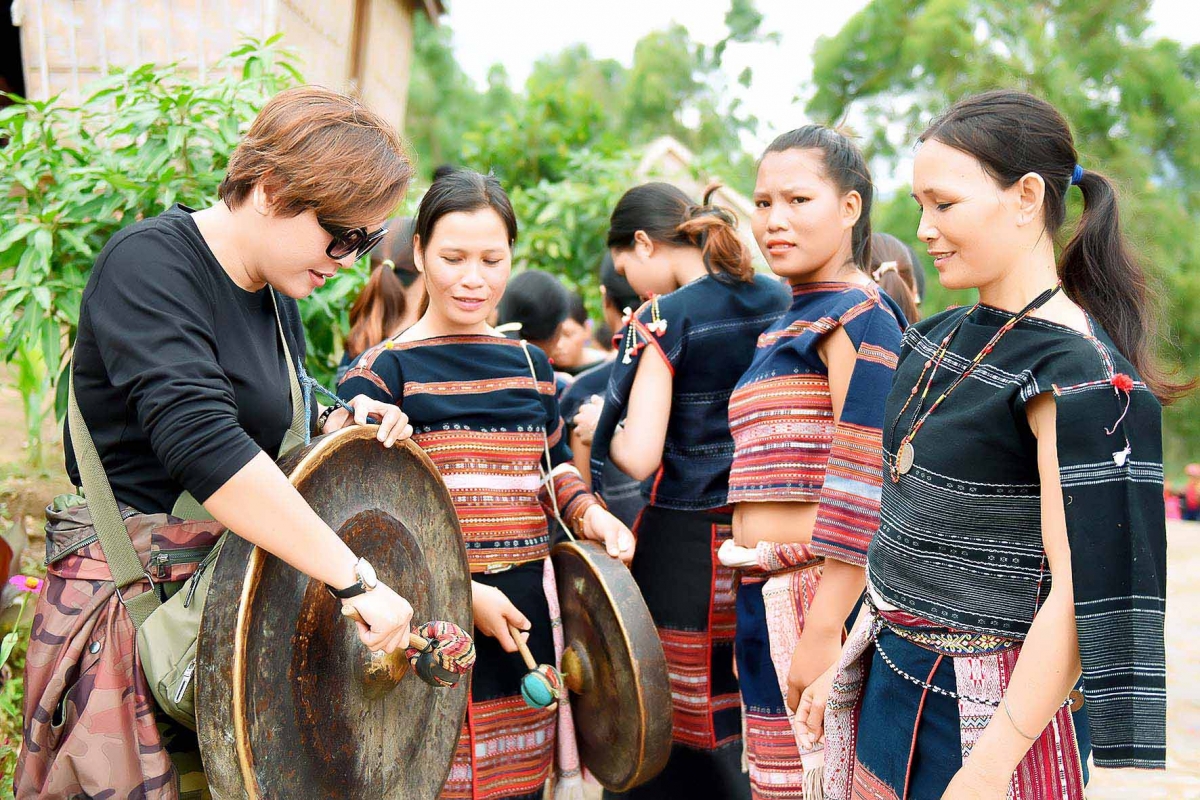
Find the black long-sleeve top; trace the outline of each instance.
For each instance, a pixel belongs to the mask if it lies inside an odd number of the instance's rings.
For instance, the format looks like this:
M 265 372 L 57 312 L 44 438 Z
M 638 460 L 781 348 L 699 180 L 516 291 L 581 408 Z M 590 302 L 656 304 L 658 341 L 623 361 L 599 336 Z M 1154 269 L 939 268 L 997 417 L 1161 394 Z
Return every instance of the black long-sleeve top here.
M 185 488 L 202 503 L 261 451 L 275 455 L 292 417 L 287 371 L 269 288 L 248 293 L 233 282 L 207 247 L 187 208 L 177 205 L 159 216 L 136 223 L 115 235 L 100 253 L 83 294 L 74 359 L 77 399 L 117 500 L 145 513 L 168 512 Z M 306 348 L 297 302 L 276 294 L 292 357 L 302 362 Z M 64 431 L 67 472 L 76 486 L 81 485 L 68 431 Z

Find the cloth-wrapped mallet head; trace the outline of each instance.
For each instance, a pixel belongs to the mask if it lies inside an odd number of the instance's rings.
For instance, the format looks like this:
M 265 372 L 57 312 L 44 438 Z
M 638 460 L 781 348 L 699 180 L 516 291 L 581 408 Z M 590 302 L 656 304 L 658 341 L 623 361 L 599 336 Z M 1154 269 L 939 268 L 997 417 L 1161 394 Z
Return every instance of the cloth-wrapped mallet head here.
M 428 646 L 423 649 L 410 646 L 406 649 L 406 654 L 416 674 L 425 682 L 437 687 L 451 687 L 457 685 L 462 676 L 472 668 L 475 661 L 475 650 L 472 638 L 460 627 L 451 622 L 435 620 L 423 624 L 416 629 L 416 634 L 428 641 Z
M 565 689 L 561 673 L 555 667 L 545 664 L 539 664 L 535 669 L 528 672 L 522 677 L 521 688 L 522 697 L 531 708 L 554 708 L 559 700 L 563 697 Z

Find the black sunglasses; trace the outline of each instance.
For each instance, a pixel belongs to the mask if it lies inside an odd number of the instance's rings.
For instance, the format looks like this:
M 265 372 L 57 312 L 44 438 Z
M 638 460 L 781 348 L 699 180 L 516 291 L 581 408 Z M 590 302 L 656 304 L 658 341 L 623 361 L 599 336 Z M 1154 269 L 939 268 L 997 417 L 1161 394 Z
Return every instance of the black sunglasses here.
M 319 221 L 322 228 L 333 237 L 326 250 L 327 257 L 340 261 L 353 254 L 356 260 L 366 254 L 378 244 L 388 232 L 387 227 L 381 227 L 377 231 L 368 233 L 366 227 L 352 228 L 342 228 L 328 225 Z

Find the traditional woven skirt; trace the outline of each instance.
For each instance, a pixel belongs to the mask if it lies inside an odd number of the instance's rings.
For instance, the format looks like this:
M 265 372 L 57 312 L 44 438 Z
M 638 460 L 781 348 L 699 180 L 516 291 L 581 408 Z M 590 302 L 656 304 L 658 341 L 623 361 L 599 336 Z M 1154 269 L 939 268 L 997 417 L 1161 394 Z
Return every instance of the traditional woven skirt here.
M 745 742 L 752 796 L 757 800 L 780 800 L 803 797 L 804 772 L 802 755 L 811 751 L 801 749 L 797 738 L 797 724 L 786 706 L 787 680 L 791 659 L 803 630 L 805 617 L 819 585 L 820 567 L 814 566 L 773 575 L 742 574 L 738 590 L 736 647 L 738 671 L 745 716 Z
M 637 548 L 631 569 L 657 626 L 668 662 L 674 710 L 673 747 L 666 769 L 650 782 L 618 796 L 606 792 L 606 797 L 671 799 L 676 798 L 750 798 L 749 781 L 741 769 L 742 729 L 738 686 L 733 670 L 735 613 L 733 571 L 720 565 L 715 552 L 722 542 L 731 537 L 731 516 L 727 509 L 712 511 L 678 511 L 648 506 L 636 523 Z
M 845 648 L 826 711 L 825 797 L 829 800 L 896 800 L 940 797 L 997 709 L 1018 658 L 1021 643 L 990 635 L 951 630 L 902 612 L 878 612 L 866 606 Z M 1090 746 L 1085 712 L 1074 714 L 1064 705 L 1033 744 L 1012 775 L 1007 796 L 1024 800 L 1083 800 L 1087 762 Z
M 440 797 L 450 800 L 483 800 L 493 798 L 514 798 L 540 800 L 553 768 L 557 714 L 552 710 L 528 708 L 520 693 L 520 682 L 527 670 L 519 654 L 504 652 L 497 639 L 474 630 L 477 663 L 472 673 L 471 698 L 450 774 Z M 534 561 L 494 574 L 473 574 L 474 581 L 500 589 L 532 623 L 528 645 L 537 663 L 556 664 L 548 604 L 543 583 L 543 561 Z

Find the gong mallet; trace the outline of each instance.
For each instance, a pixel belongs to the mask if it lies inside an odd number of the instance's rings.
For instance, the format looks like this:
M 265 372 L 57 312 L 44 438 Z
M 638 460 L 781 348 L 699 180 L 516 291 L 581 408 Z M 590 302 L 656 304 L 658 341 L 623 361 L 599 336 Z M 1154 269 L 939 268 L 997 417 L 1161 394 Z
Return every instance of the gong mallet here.
M 537 664 L 519 630 L 512 625 L 508 624 L 509 631 L 528 670 L 521 682 L 521 694 L 528 706 L 534 708 L 555 709 L 559 700 L 565 695 L 563 675 L 554 666 L 546 664 Z
M 392 653 L 372 653 L 363 670 L 364 693 L 371 698 L 381 697 L 393 688 L 411 667 L 424 682 L 437 688 L 449 688 L 457 685 L 463 675 L 473 667 L 475 660 L 474 640 L 455 623 L 435 620 L 423 624 L 409 634 L 408 645 L 404 652 L 398 649 Z M 342 606 L 342 616 L 367 624 L 357 610 L 349 606 Z

